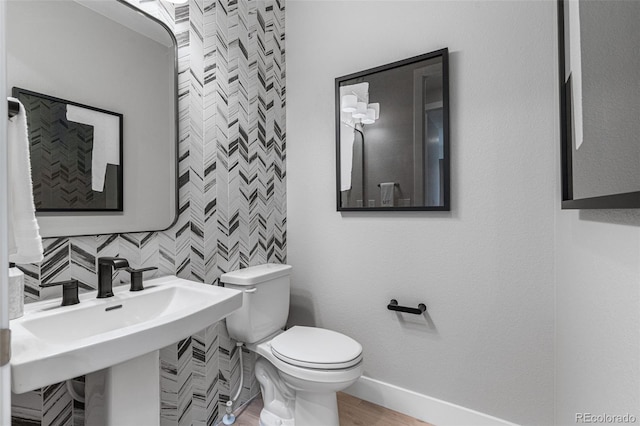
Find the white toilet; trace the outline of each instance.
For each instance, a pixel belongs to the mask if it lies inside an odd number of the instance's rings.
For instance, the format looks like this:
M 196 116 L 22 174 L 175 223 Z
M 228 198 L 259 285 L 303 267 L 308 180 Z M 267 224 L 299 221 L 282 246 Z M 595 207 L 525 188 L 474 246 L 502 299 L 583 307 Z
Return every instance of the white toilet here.
M 336 393 L 352 384 L 362 375 L 362 346 L 351 338 L 336 332 L 320 328 L 295 326 L 283 332 L 289 311 L 290 273 L 292 266 L 277 264 L 265 264 L 223 274 L 219 280 L 227 287 L 243 291 L 243 307 L 226 318 L 226 323 L 230 337 L 245 344 L 248 349 L 260 355 L 255 368 L 257 379 L 260 383 L 264 404 L 260 419 L 260 426 L 339 426 Z

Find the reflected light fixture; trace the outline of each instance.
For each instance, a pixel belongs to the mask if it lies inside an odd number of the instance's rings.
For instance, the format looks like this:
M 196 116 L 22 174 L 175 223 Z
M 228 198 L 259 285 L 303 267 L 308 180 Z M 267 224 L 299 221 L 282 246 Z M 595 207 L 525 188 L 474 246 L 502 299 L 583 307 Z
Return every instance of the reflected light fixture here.
M 380 115 L 380 104 L 378 103 L 372 103 L 368 104 L 368 109 L 373 109 L 375 112 L 375 120 L 378 120 Z
M 358 102 L 357 105 L 356 109 L 352 114 L 353 118 L 360 119 L 366 117 L 367 111 L 367 103 L 363 102 Z
M 371 103 L 373 104 L 368 104 L 367 109 L 366 115 L 360 120 L 364 124 L 373 124 L 379 117 L 379 103 Z
M 175 4 L 183 4 L 188 2 L 188 0 L 166 0 L 167 2 Z
M 343 95 L 341 102 L 341 107 L 342 111 L 348 113 L 352 113 L 356 111 L 357 103 L 358 103 L 357 98 L 357 96 L 353 94 Z
M 374 103 L 368 104 L 365 102 L 359 101 L 357 95 L 355 94 L 347 94 L 342 96 L 340 106 L 342 112 L 346 113 L 350 113 L 352 118 L 354 119 L 356 123 L 367 124 L 372 124 L 379 119 L 379 112 L 380 108 L 379 103 Z
M 364 124 L 373 124 L 375 121 L 375 110 L 372 108 L 368 108 L 365 117 L 362 118 L 361 121 Z

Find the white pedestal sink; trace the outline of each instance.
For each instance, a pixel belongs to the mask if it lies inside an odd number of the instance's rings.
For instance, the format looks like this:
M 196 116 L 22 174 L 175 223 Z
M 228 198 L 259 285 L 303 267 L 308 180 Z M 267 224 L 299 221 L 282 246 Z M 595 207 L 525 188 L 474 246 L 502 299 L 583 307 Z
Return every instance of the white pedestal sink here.
M 85 380 L 85 425 L 90 426 L 129 425 L 133 426 L 144 425 L 159 425 L 160 419 L 160 407 L 159 352 L 155 351 L 100 371 L 87 374 Z
M 12 333 L 12 392 L 22 393 L 86 374 L 86 394 L 87 426 L 118 425 L 159 425 L 159 369 L 158 350 L 189 336 L 222 319 L 242 305 L 242 292 L 221 287 L 197 283 L 170 276 L 146 281 L 144 291 L 129 293 L 127 285 L 115 288 L 113 298 L 97 299 L 93 293 L 82 295 L 78 305 L 60 307 L 60 299 L 27 304 L 24 316 L 10 322 Z

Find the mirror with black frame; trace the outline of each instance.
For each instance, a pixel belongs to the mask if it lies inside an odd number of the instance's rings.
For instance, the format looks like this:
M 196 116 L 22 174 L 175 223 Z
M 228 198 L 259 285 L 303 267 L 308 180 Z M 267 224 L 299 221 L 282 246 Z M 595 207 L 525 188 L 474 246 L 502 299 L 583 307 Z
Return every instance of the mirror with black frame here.
M 43 167 L 33 185 L 46 185 L 33 191 L 65 193 L 50 208 L 40 208 L 37 214 L 41 235 L 45 237 L 106 234 L 163 230 L 171 226 L 177 216 L 177 42 L 172 32 L 165 24 L 123 0 L 36 0 L 7 2 L 7 92 L 37 94 L 41 99 L 21 98 L 26 104 L 27 121 L 35 130 L 30 136 L 33 167 Z M 114 171 L 120 182 L 115 185 L 118 190 L 107 196 L 117 203 L 95 204 L 109 186 L 110 176 Z M 121 138 L 109 129 L 116 129 L 118 125 L 102 126 L 109 114 L 96 117 L 95 111 L 115 112 L 121 127 Z M 57 100 L 62 112 L 56 115 L 36 113 L 41 108 L 48 108 L 44 98 Z M 106 145 L 97 142 L 106 140 L 100 128 L 107 129 L 114 149 L 103 152 Z M 70 121 L 83 132 L 61 131 Z M 40 161 L 34 150 L 43 149 L 49 161 Z M 63 137 L 71 133 L 80 137 L 84 142 Z M 51 136 L 48 144 L 42 145 L 44 135 Z M 74 193 L 82 194 L 83 204 Z M 81 186 L 75 185 L 79 179 L 85 181 Z M 73 118 L 70 114 L 80 115 L 85 118 Z M 87 118 L 87 112 L 95 113 Z
M 640 1 L 604 1 L 558 0 L 561 147 L 562 179 L 562 209 L 640 208 L 640 73 L 640 50 Z
M 36 212 L 123 211 L 122 145 L 123 115 L 115 112 L 103 110 L 15 87 L 11 90 L 13 97 L 19 100 L 26 114 L 31 163 L 31 171 L 33 196 Z
M 399 211 L 424 210 L 450 211 L 449 107 L 448 80 L 448 48 L 340 77 L 335 80 L 336 113 L 337 211 Z

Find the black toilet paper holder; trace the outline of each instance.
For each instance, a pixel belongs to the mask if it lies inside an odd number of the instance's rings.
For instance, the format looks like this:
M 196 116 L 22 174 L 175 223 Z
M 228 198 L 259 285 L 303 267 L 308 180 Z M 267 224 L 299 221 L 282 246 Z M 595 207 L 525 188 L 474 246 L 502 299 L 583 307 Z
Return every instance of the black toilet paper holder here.
M 410 307 L 398 305 L 398 301 L 396 299 L 392 299 L 387 306 L 387 309 L 394 311 L 402 312 L 407 313 L 419 315 L 423 314 L 427 308 L 424 303 L 420 303 L 417 308 Z

